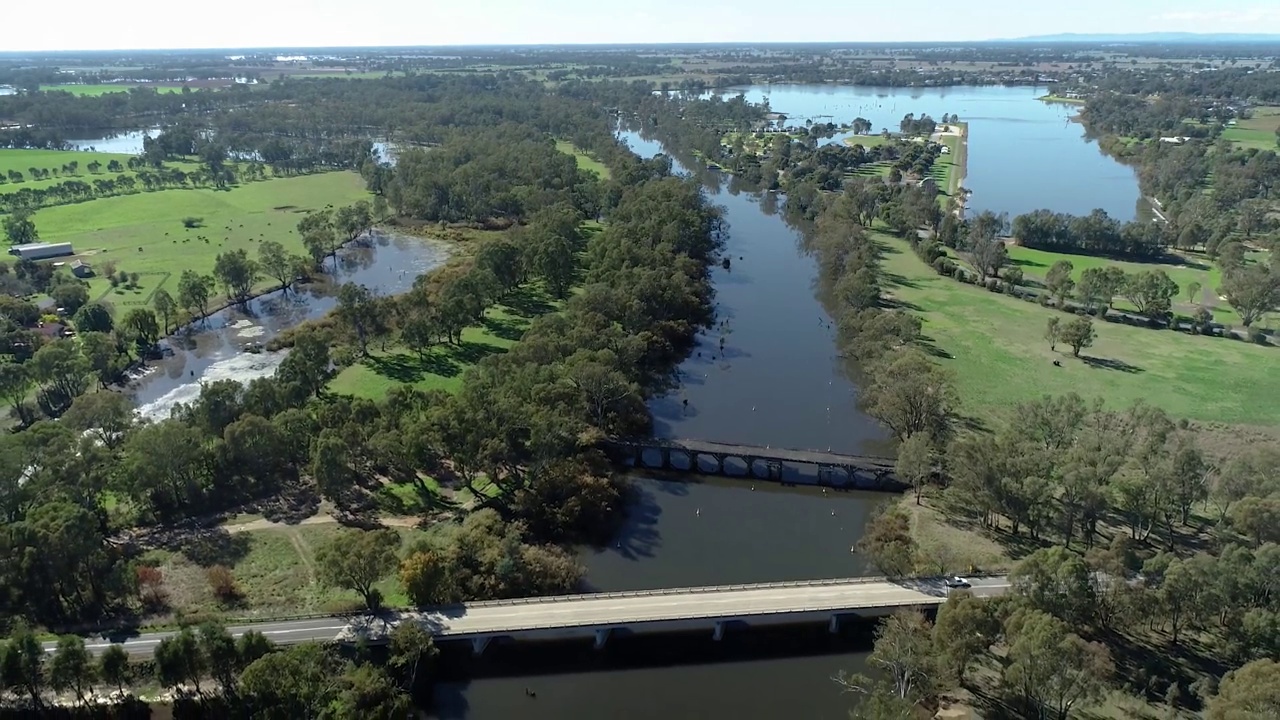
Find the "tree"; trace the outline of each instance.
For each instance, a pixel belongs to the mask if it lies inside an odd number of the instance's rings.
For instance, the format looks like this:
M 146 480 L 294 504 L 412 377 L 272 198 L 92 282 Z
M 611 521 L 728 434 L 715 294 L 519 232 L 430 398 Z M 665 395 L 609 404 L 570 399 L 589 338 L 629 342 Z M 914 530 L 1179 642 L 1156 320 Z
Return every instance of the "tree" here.
M 1062 339 L 1062 326 L 1059 317 L 1053 316 L 1048 319 L 1044 336 L 1051 346 L 1051 351 L 1056 351 L 1056 343 Z
M 878 515 L 869 522 L 863 535 L 855 547 L 858 554 L 866 558 L 870 564 L 883 574 L 890 577 L 901 577 L 911 574 L 915 567 L 918 553 L 918 549 L 910 529 L 910 519 L 905 510 L 897 506 L 893 506 Z
M 988 276 L 998 273 L 1008 259 L 1007 248 L 998 235 L 1005 225 L 1005 218 L 988 211 L 983 211 L 971 222 L 966 244 L 973 266 L 979 273 L 981 282 L 985 282 Z
M 1113 296 L 1120 292 L 1124 282 L 1124 272 L 1113 266 L 1109 266 L 1105 268 L 1097 267 L 1088 268 L 1083 271 L 1075 289 L 1076 296 L 1089 312 L 1094 312 L 1097 308 L 1110 306 Z
M 945 669 L 933 640 L 931 623 L 919 612 L 914 610 L 901 610 L 891 615 L 877 628 L 874 649 L 867 661 L 883 675 L 892 695 L 913 705 L 934 699 L 945 686 Z M 864 676 L 842 677 L 838 681 L 845 687 L 867 693 L 873 682 Z
M 240 659 L 235 640 L 223 626 L 215 622 L 206 622 L 199 628 L 199 646 L 210 674 L 225 692 L 231 694 L 235 693 L 237 672 L 240 668 Z
M 1220 683 L 1217 695 L 1209 698 L 1206 710 L 1206 720 L 1262 720 L 1280 716 L 1280 664 L 1270 658 L 1255 660 L 1225 674 Z
M 1199 282 L 1192 281 L 1188 283 L 1186 288 L 1188 297 L 1188 302 L 1191 304 L 1198 304 L 1201 300 L 1201 292 L 1202 288 Z
M 353 283 L 346 283 L 339 289 L 337 313 L 355 332 L 359 341 L 361 356 L 367 355 L 367 345 L 368 335 L 379 321 L 379 308 L 375 297 L 367 287 Z
M 917 349 L 909 348 L 890 355 L 872 375 L 874 379 L 867 389 L 865 399 L 868 412 L 889 427 L 897 438 L 904 439 L 917 434 L 925 434 L 937 440 L 948 438 L 955 399 L 955 394 L 950 375 Z
M 129 653 L 121 644 L 110 644 L 100 657 L 98 673 L 102 680 L 116 687 L 122 697 L 125 692 L 125 688 L 132 678 Z
M 441 604 L 452 601 L 456 593 L 449 576 L 450 568 L 447 559 L 438 552 L 429 550 L 422 550 L 410 554 L 401 562 L 399 570 L 399 579 L 406 593 L 415 605 L 423 606 Z
M 320 720 L 341 720 L 347 718 L 357 718 L 373 720 L 399 720 L 413 716 L 412 699 L 392 682 L 384 670 L 376 665 L 366 664 L 349 669 L 338 680 L 338 692 L 320 716 Z
M 60 637 L 49 665 L 49 684 L 57 691 L 74 691 L 78 702 L 82 704 L 86 701 L 84 693 L 92 684 L 95 676 L 95 666 L 82 638 L 68 635 Z
M 1015 266 L 1004 269 L 1003 277 L 1007 288 L 1011 288 L 1016 287 L 1022 284 L 1024 280 L 1024 271 L 1020 268 Z
M 1280 273 L 1259 263 L 1226 274 L 1219 292 L 1239 315 L 1242 323 L 1247 329 L 1254 321 L 1266 314 L 1280 308 Z
M 1124 296 L 1135 306 L 1139 313 L 1151 320 L 1158 320 L 1167 316 L 1171 309 L 1172 300 L 1178 293 L 1179 289 L 1176 283 L 1162 270 L 1150 270 L 1127 276 L 1124 285 L 1121 290 Z
M 923 433 L 906 437 L 899 445 L 895 468 L 896 473 L 900 479 L 905 481 L 914 489 L 916 504 L 920 505 L 924 487 L 932 477 L 934 468 L 934 444 L 931 437 Z
M 421 624 L 413 621 L 398 623 L 390 634 L 388 665 L 399 675 L 401 688 L 412 693 L 418 686 L 418 676 L 421 666 L 432 661 L 440 653 L 434 644 L 431 634 L 425 630 Z
M 341 661 L 325 648 L 315 643 L 306 643 L 262 656 L 247 666 L 239 677 L 239 695 L 255 720 L 291 720 L 295 718 L 320 718 L 337 691 L 337 678 L 343 667 Z
M 1061 260 L 1054 263 L 1047 272 L 1045 278 L 1045 285 L 1054 299 L 1057 307 L 1062 307 L 1065 299 L 1071 292 L 1075 284 L 1071 276 L 1074 268 L 1070 261 Z
M 170 324 L 176 319 L 178 310 L 178 305 L 170 294 L 162 288 L 156 291 L 153 297 L 153 305 L 162 323 L 163 331 L 163 335 L 168 335 L 170 331 Z
M 94 332 L 109 333 L 114 329 L 114 321 L 108 308 L 103 304 L 95 302 L 85 305 L 76 312 L 72 320 L 77 332 L 82 333 Z
M 159 679 L 163 686 L 177 690 L 183 683 L 190 682 L 200 693 L 200 679 L 207 667 L 207 663 L 200 646 L 199 640 L 191 628 L 186 627 L 176 634 L 163 638 L 157 646 L 154 653 L 154 660 Z
M 1032 606 L 1039 610 L 1049 613 L 1075 626 L 1084 625 L 1093 619 L 1096 599 L 1090 570 L 1081 557 L 1062 547 L 1055 546 L 1038 550 L 1019 562 L 1009 576 L 1010 583 L 1017 594 L 1028 599 Z
M 269 654 L 275 650 L 275 644 L 261 633 L 251 630 L 242 634 L 237 644 L 237 652 L 239 667 L 243 669 L 258 659 Z
M 1027 716 L 1056 720 L 1067 720 L 1073 708 L 1100 698 L 1106 690 L 1108 681 L 1114 672 L 1114 666 L 1105 645 L 1088 642 L 1069 632 L 1063 622 L 1045 613 L 1024 609 L 1017 612 L 1006 621 L 1004 632 L 1009 646 L 1002 681 L 1012 691 L 1021 697 Z
M 259 258 L 258 263 L 262 270 L 279 282 L 283 291 L 287 292 L 294 279 L 297 266 L 297 259 L 287 253 L 283 245 L 277 241 L 266 240 L 259 245 Z
M 88 302 L 89 297 L 87 288 L 84 283 L 77 280 L 59 283 L 50 290 L 50 295 L 54 300 L 56 307 L 69 314 L 73 315 Z
M 121 325 L 132 333 L 138 347 L 143 349 L 152 347 L 160 338 L 160 328 L 155 313 L 147 308 L 133 308 L 124 316 Z
M 31 629 L 24 624 L 20 623 L 11 633 L 0 654 L 0 676 L 4 686 L 27 694 L 33 706 L 39 708 L 43 706 L 42 697 L 45 681 L 45 669 L 43 665 L 45 654 L 42 644 Z
M 991 603 L 983 599 L 975 598 L 968 590 L 955 590 L 950 593 L 946 602 L 940 605 L 933 633 L 935 646 L 940 649 L 951 674 L 962 685 L 969 665 L 990 647 L 996 640 L 1001 630 Z
M 115 450 L 123 444 L 136 419 L 135 406 L 129 398 L 119 392 L 96 392 L 78 396 L 63 417 L 63 422 L 80 432 L 89 432 L 109 450 Z
M 1077 316 L 1061 328 L 1060 339 L 1072 347 L 1073 357 L 1079 357 L 1080 351 L 1091 346 L 1096 336 L 1096 332 L 1091 320 L 1085 316 Z
M 228 298 L 238 303 L 244 303 L 252 293 L 252 289 L 259 276 L 258 264 L 248 257 L 247 250 L 239 249 L 234 251 L 217 255 L 214 268 L 214 275 L 223 285 Z
M 34 408 L 27 402 L 27 398 L 35 382 L 34 378 L 29 370 L 25 365 L 13 362 L 0 362 L 0 396 L 9 404 L 22 426 L 26 427 L 35 421 L 36 415 Z
M 328 344 L 314 333 L 304 333 L 297 338 L 291 351 L 281 363 L 277 375 L 283 382 L 298 386 L 304 398 L 310 395 L 319 396 L 329 377 L 331 364 Z
M 354 590 L 361 595 L 368 608 L 375 609 L 380 605 L 380 596 L 373 586 L 395 570 L 400 537 L 394 530 L 385 529 L 371 531 L 347 530 L 339 533 L 317 551 L 321 581 L 334 587 Z
M 215 282 L 213 276 L 201 275 L 192 270 L 188 269 L 183 271 L 180 277 L 178 288 L 178 303 L 183 307 L 189 310 L 193 316 L 197 315 L 203 319 L 208 313 L 208 305 Z
M 17 245 L 37 242 L 39 238 L 38 231 L 33 221 L 29 210 L 21 209 L 12 212 L 5 218 L 3 225 L 6 236 L 11 245 Z

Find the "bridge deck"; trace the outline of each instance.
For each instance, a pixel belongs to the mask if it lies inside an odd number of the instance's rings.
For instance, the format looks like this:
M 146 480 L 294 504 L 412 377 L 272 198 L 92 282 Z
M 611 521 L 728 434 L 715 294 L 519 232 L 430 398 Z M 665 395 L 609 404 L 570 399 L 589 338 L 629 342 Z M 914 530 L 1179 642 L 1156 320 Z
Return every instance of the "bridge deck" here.
M 882 579 L 842 580 L 780 583 L 634 592 L 590 594 L 499 602 L 472 603 L 401 615 L 396 621 L 420 621 L 438 638 L 464 638 L 555 629 L 620 627 L 652 622 L 744 618 L 756 616 L 849 611 L 903 607 L 927 607 L 945 602 L 947 588 L 940 580 L 895 582 Z M 368 625 L 352 624 L 338 638 L 349 640 L 361 635 L 374 640 L 390 628 L 379 621 Z M 994 594 L 1004 591 L 1004 579 L 994 579 L 974 588 L 977 594 Z
M 754 457 L 759 459 L 820 465 L 869 467 L 874 466 L 892 469 L 894 462 L 893 458 L 845 454 L 827 451 L 766 447 L 687 439 L 655 439 L 638 441 L 621 440 L 619 444 L 635 447 L 676 449 L 688 452 Z

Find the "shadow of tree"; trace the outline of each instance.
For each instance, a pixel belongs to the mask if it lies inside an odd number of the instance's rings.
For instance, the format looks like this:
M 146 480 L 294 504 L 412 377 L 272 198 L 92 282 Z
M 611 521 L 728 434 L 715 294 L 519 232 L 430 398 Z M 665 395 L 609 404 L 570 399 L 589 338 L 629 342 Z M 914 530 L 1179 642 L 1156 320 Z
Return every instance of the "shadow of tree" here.
M 502 301 L 502 306 L 515 315 L 526 318 L 534 318 L 554 311 L 555 307 L 542 295 L 533 288 L 527 285 L 516 289 Z
M 1128 363 L 1120 360 L 1099 358 L 1088 356 L 1080 356 L 1080 359 L 1091 368 L 1100 369 L 1115 370 L 1133 374 L 1145 372 L 1143 368 Z
M 209 528 L 192 533 L 179 540 L 179 551 L 191 561 L 202 567 L 221 565 L 232 567 L 248 553 L 250 545 L 250 536 L 243 533 L 232 534 L 222 528 Z

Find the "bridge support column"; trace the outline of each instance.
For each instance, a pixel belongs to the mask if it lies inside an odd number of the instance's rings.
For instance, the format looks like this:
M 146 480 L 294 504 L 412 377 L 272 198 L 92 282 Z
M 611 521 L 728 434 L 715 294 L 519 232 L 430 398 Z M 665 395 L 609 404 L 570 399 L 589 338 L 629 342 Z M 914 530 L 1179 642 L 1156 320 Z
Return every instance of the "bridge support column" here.
M 471 640 L 473 655 L 478 657 L 483 654 L 492 638 L 491 636 L 487 636 L 483 637 L 478 637 Z
M 767 462 L 767 478 L 774 480 L 782 480 L 782 465 L 780 461 L 771 460 Z
M 661 448 L 661 469 L 669 469 L 671 466 L 671 452 L 669 448 Z
M 726 457 L 718 454 L 713 456 L 715 463 L 715 473 L 722 476 L 725 472 L 724 464 Z
M 600 650 L 604 648 L 610 635 L 610 629 L 606 628 L 595 630 L 594 637 L 594 647 L 596 650 Z
M 838 633 L 839 631 L 840 620 L 838 615 L 833 614 L 829 619 L 828 628 L 828 632 L 832 634 Z
M 722 640 L 724 636 L 726 621 L 716 621 L 714 626 L 713 635 L 713 640 L 718 642 Z

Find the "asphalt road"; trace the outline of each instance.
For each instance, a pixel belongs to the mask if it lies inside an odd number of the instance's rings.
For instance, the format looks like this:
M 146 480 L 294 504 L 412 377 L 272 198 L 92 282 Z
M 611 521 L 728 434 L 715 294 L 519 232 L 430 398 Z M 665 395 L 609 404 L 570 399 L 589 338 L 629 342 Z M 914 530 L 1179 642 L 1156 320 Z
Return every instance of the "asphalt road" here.
M 460 637 L 540 629 L 619 625 L 634 623 L 691 619 L 742 618 L 758 615 L 934 605 L 951 591 L 940 578 L 896 581 L 872 580 L 833 581 L 818 584 L 788 583 L 627 593 L 609 593 L 497 602 L 474 603 L 419 613 L 396 613 L 386 617 L 334 617 L 300 620 L 271 621 L 227 627 L 236 639 L 251 630 L 261 633 L 278 645 L 350 640 L 361 634 L 375 638 L 402 620 L 420 620 L 438 637 Z M 86 638 L 86 648 L 97 655 L 113 644 L 121 644 L 134 658 L 149 658 L 162 640 L 175 634 L 175 630 L 127 636 L 104 635 Z M 1005 593 L 1010 585 L 1005 577 L 970 579 L 972 594 L 983 598 Z M 56 648 L 56 641 L 43 644 L 47 652 Z

